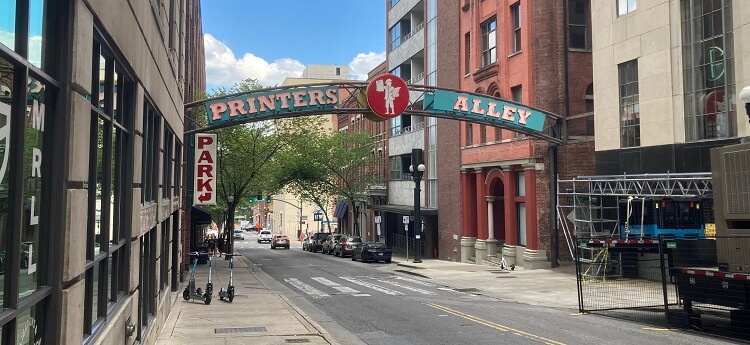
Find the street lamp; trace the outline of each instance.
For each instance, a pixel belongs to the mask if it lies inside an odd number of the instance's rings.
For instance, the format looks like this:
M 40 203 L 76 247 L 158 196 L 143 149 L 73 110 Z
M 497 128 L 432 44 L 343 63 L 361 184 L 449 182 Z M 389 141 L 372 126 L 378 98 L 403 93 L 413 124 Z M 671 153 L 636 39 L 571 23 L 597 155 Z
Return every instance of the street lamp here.
M 234 214 L 235 208 L 233 205 L 234 200 L 234 196 L 230 195 L 231 196 L 227 196 L 227 202 L 229 210 L 228 211 L 229 217 L 225 231 L 226 238 L 225 243 L 227 243 L 227 249 L 225 255 L 225 260 L 229 260 L 233 252 L 234 244 Z
M 423 153 L 422 149 L 412 149 L 412 165 L 410 165 L 409 169 L 415 182 L 414 193 L 414 221 L 415 243 L 415 251 L 413 263 L 420 263 L 422 262 L 420 258 L 421 251 L 420 238 L 421 238 L 422 226 L 420 210 L 420 205 L 421 201 L 420 192 L 421 192 L 420 185 L 425 169 L 425 165 L 423 163 Z M 414 168 L 416 164 L 416 171 Z

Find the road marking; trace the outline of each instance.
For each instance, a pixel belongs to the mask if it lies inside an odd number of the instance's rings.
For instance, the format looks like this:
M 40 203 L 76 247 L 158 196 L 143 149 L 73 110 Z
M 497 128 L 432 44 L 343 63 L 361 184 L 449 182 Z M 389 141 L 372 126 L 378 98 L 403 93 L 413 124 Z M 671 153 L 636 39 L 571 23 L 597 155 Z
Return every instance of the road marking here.
M 343 286 L 337 283 L 322 277 L 312 277 L 310 278 L 320 283 L 333 288 L 337 290 L 342 293 L 351 294 L 358 294 L 361 292 L 352 288 Z
M 416 284 L 428 287 L 435 287 L 436 285 L 431 283 L 425 282 L 418 280 L 405 277 L 397 276 L 395 276 L 395 278 L 401 280 L 410 282 Z
M 514 334 L 533 340 L 545 343 L 545 344 L 562 345 L 566 344 L 539 336 L 533 334 L 495 323 L 467 314 L 451 309 L 447 307 L 431 303 L 427 303 L 426 305 L 444 312 L 484 325 L 491 328 L 506 332 L 511 332 Z
M 389 284 L 395 286 L 412 291 L 417 292 L 428 295 L 433 295 L 434 293 L 433 292 L 418 288 L 414 288 L 406 285 L 401 284 L 396 282 L 383 280 L 375 278 L 371 278 L 373 279 L 383 283 Z
M 393 290 L 368 282 L 353 278 L 354 277 L 345 276 L 343 277 L 338 277 L 349 282 L 363 286 L 385 294 L 392 295 L 404 295 L 401 292 Z
M 330 297 L 330 295 L 311 286 L 295 278 L 285 278 L 285 281 L 289 284 L 303 292 L 309 295 L 314 299 L 320 299 Z

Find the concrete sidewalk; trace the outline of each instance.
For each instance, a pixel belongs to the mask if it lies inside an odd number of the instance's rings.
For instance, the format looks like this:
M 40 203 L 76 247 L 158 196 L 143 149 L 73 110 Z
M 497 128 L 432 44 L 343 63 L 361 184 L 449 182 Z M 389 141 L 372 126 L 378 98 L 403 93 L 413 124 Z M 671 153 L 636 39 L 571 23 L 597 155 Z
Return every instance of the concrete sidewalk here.
M 173 294 L 174 306 L 155 344 L 164 345 L 191 344 L 285 344 L 292 343 L 321 344 L 338 344 L 324 329 L 278 292 L 272 290 L 254 274 L 242 258 L 237 256 L 234 261 L 234 275 L 235 297 L 232 303 L 219 300 L 219 288 L 226 288 L 229 278 L 229 261 L 216 257 L 213 261 L 212 278 L 214 289 L 212 302 L 206 306 L 202 300 L 185 301 L 182 297 L 182 291 L 188 283 L 189 271 L 179 291 Z M 196 271 L 196 286 L 205 290 L 208 277 L 208 265 L 199 265 Z

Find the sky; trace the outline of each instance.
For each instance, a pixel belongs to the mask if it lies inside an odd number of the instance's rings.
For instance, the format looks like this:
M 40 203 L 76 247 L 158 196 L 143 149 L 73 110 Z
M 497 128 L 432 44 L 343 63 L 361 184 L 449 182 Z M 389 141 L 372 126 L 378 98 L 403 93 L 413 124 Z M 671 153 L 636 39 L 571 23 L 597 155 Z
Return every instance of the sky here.
M 207 86 L 209 92 L 217 87 L 228 87 L 247 78 L 255 78 L 265 87 L 280 85 L 286 77 L 300 77 L 307 64 L 334 64 L 350 66 L 350 74 L 364 80 L 368 72 L 385 60 L 385 2 L 380 0 L 204 0 L 201 3 L 206 62 Z

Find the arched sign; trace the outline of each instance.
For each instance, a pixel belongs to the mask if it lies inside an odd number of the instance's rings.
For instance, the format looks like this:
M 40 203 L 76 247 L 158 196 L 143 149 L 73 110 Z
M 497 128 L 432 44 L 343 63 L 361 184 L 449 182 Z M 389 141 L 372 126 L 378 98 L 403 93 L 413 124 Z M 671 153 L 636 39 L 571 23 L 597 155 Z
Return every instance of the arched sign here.
M 205 107 L 208 125 L 202 128 L 186 130 L 185 135 L 239 124 L 265 120 L 312 115 L 341 114 L 360 114 L 371 115 L 384 120 L 401 114 L 443 118 L 479 123 L 512 130 L 539 139 L 555 143 L 563 143 L 559 133 L 563 117 L 511 101 L 479 94 L 422 85 L 408 85 L 400 78 L 392 74 L 384 74 L 367 83 L 357 82 L 325 83 L 279 87 L 240 93 L 185 104 L 189 119 L 193 108 L 201 105 Z

